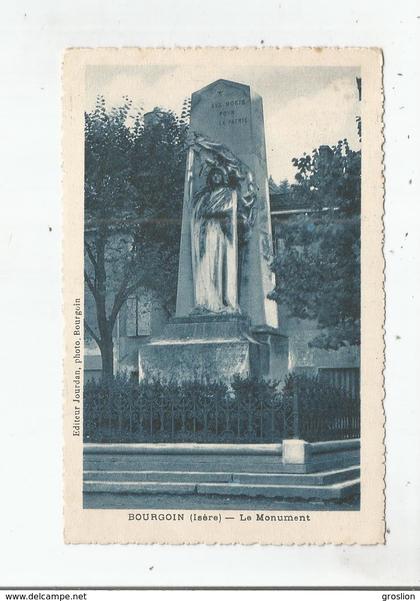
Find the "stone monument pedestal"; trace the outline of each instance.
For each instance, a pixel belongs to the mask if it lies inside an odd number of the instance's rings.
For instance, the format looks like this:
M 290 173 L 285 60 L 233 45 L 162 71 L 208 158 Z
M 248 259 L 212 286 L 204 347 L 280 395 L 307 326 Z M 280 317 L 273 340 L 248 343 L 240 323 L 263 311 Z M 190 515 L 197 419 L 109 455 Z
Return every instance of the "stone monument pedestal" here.
M 288 339 L 278 333 L 277 329 L 265 327 L 252 328 L 248 319 L 239 315 L 225 314 L 227 315 L 191 315 L 187 317 L 174 317 L 169 321 L 160 337 L 153 339 L 139 350 L 139 378 L 166 380 L 172 378 L 179 381 L 188 380 L 208 380 L 230 382 L 235 375 L 280 380 L 286 375 L 288 367 Z

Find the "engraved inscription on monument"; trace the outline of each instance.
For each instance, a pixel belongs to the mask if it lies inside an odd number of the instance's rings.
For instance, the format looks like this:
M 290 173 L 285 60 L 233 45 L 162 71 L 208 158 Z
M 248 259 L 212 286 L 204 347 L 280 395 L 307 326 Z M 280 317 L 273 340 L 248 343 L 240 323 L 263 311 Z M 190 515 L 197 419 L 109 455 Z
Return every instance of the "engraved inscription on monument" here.
M 219 118 L 219 126 L 222 127 L 234 125 L 246 125 L 248 121 L 247 116 L 240 110 L 246 103 L 246 99 L 233 99 L 231 100 L 227 100 L 223 102 L 213 102 L 211 105 L 211 109 L 217 111 Z

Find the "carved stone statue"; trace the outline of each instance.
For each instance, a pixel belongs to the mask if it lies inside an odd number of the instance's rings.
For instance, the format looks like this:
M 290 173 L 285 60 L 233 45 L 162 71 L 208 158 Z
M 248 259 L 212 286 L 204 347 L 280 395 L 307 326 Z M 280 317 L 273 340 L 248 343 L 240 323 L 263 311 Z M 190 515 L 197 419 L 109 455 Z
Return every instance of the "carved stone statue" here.
M 206 183 L 191 197 L 191 235 L 195 312 L 232 313 L 239 312 L 239 287 L 244 250 L 254 219 L 254 208 L 256 197 L 252 175 L 248 167 L 231 153 L 225 146 L 213 142 L 197 134 L 193 134 L 190 144 L 190 149 L 200 161 L 199 176 Z

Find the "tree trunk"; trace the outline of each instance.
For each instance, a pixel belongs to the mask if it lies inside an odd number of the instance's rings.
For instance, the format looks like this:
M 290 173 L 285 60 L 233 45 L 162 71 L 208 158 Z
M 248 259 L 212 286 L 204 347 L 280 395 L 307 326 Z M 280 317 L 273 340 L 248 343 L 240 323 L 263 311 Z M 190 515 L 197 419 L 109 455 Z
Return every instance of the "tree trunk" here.
M 111 334 L 107 336 L 102 338 L 100 347 L 102 362 L 102 380 L 106 381 L 113 379 L 114 369 L 114 363 L 113 344 L 112 331 Z
M 98 326 L 100 337 L 100 348 L 102 360 L 102 379 L 105 381 L 111 380 L 114 374 L 113 347 L 113 323 L 108 319 L 106 310 L 107 276 L 105 266 L 105 253 L 106 235 L 102 233 L 98 238 L 96 242 L 96 267 L 95 271 L 96 285 L 96 305 Z

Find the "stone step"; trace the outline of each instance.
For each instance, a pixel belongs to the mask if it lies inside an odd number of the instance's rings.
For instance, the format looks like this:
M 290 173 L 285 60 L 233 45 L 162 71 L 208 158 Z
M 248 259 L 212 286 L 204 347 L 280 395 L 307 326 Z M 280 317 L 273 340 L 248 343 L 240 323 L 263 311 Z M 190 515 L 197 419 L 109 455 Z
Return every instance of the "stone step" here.
M 98 481 L 85 480 L 84 485 L 84 492 L 89 493 L 146 494 L 167 494 L 222 495 L 226 497 L 236 496 L 257 497 L 267 497 L 281 499 L 325 500 L 340 500 L 357 493 L 360 488 L 360 478 L 321 486 L 316 485 L 250 484 L 233 482 L 225 483 L 213 483 L 157 482 Z
M 197 483 L 167 482 L 139 482 L 93 481 L 85 481 L 83 485 L 83 491 L 89 493 L 115 493 L 124 494 L 128 493 L 133 494 L 193 494 L 197 492 Z
M 213 473 L 221 470 L 232 473 L 240 472 L 265 473 L 277 473 L 282 470 L 281 456 L 270 455 L 264 456 L 256 455 L 221 456 L 212 454 L 204 455 L 185 454 L 181 455 L 163 455 L 109 454 L 101 454 L 86 454 L 84 458 L 84 470 L 95 471 L 184 471 L 204 472 Z M 353 465 L 358 462 L 354 460 Z
M 152 481 L 157 482 L 171 482 L 178 483 L 187 482 L 195 484 L 199 482 L 219 482 L 226 483 L 232 481 L 232 474 L 227 472 L 214 473 L 208 472 L 169 471 L 137 471 L 133 470 L 129 471 L 114 471 L 88 470 L 84 472 L 84 481 L 135 482 L 139 483 Z
M 285 474 L 298 472 L 303 473 L 316 473 L 342 469 L 359 464 L 360 458 L 359 449 L 341 453 L 325 453 L 316 455 L 308 465 L 299 465 L 283 464 L 280 455 L 248 454 L 237 455 L 208 453 L 208 455 L 195 453 L 187 454 L 125 454 L 117 452 L 95 453 L 86 453 L 84 457 L 84 470 L 93 471 L 159 471 L 206 472 L 213 473 L 222 470 L 231 473 L 238 473 Z
M 197 485 L 197 494 L 213 494 L 229 496 L 234 496 L 244 495 L 248 497 L 256 497 L 260 496 L 264 497 L 288 499 L 292 498 L 308 500 L 340 500 L 360 492 L 360 478 L 333 484 L 319 486 L 317 485 L 284 485 L 276 484 L 272 485 L 248 484 L 233 483 L 229 484 L 207 483 Z
M 171 471 L 104 470 L 86 470 L 83 478 L 87 481 L 132 482 L 169 482 L 180 483 L 184 482 L 196 484 L 201 483 L 227 483 L 232 482 L 240 484 L 270 484 L 319 485 L 332 484 L 357 478 L 360 474 L 359 466 L 353 466 L 348 468 L 332 470 L 313 474 L 272 474 L 217 472 Z

